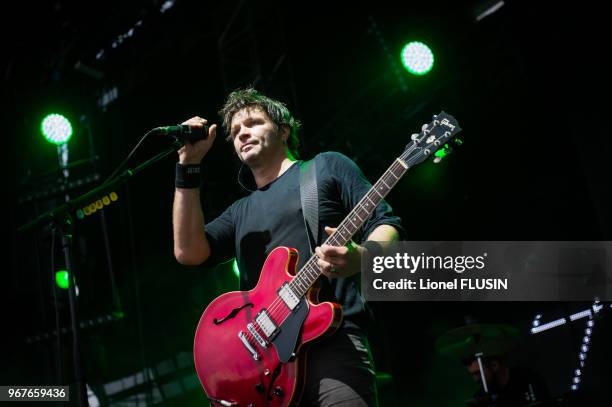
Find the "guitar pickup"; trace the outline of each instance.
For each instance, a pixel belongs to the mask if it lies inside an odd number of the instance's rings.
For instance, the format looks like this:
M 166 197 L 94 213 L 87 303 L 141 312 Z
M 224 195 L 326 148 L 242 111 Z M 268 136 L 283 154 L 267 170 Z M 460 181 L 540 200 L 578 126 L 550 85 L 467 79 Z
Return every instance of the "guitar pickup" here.
M 265 336 L 269 339 L 276 333 L 278 329 L 276 325 L 272 319 L 269 315 L 266 309 L 262 309 L 255 317 L 255 321 Z
M 293 291 L 288 283 L 284 283 L 278 291 L 279 296 L 287 306 L 291 311 L 298 305 L 300 300 L 296 294 Z

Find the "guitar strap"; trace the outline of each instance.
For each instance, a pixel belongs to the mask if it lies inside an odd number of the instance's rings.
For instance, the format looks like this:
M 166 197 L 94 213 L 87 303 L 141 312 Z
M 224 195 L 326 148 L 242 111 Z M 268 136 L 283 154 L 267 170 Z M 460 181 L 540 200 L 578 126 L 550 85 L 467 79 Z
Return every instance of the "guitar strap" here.
M 309 243 L 311 254 L 313 254 L 318 242 L 319 232 L 318 199 L 318 190 L 316 176 L 316 168 L 315 159 L 300 163 L 300 191 L 302 211 Z

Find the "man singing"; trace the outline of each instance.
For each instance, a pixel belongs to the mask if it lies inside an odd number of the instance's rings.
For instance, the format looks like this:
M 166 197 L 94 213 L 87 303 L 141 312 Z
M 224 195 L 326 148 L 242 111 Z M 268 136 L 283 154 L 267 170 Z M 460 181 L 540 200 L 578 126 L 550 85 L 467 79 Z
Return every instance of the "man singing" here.
M 300 193 L 300 167 L 303 161 L 297 160 L 298 132 L 300 125 L 284 104 L 252 89 L 245 89 L 232 92 L 220 112 L 225 129 L 238 157 L 248 170 L 239 172 L 241 183 L 249 185 L 250 194 L 233 203 L 216 219 L 206 223 L 202 212 L 200 200 L 200 164 L 215 140 L 217 125 L 211 125 L 207 139 L 191 144 L 187 143 L 180 149 L 173 210 L 174 255 L 181 264 L 212 266 L 236 257 L 240 271 L 240 290 L 250 290 L 257 284 L 261 268 L 268 254 L 279 245 L 295 248 L 301 253 L 298 269 L 308 260 L 310 251 L 309 238 L 302 212 Z M 359 290 L 360 257 L 364 248 L 356 243 L 341 247 L 322 245 L 325 239 L 368 191 L 371 186 L 355 163 L 345 156 L 334 152 L 325 152 L 315 156 L 318 190 L 319 240 L 315 249 L 318 267 L 322 270 L 320 300 L 341 303 L 345 319 L 336 332 L 308 349 L 305 387 L 300 405 L 333 406 L 378 406 L 374 366 L 364 330 L 368 319 L 368 311 Z M 399 218 L 393 215 L 390 205 L 382 201 L 354 238 L 355 242 L 397 240 L 402 229 Z M 208 122 L 205 118 L 194 117 L 182 123 L 199 128 Z

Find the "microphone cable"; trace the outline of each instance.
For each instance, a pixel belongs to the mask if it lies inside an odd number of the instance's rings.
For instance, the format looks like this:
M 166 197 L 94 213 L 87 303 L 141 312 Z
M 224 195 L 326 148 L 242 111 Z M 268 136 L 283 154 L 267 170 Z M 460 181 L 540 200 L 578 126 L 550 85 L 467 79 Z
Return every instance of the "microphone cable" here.
M 120 171 L 122 171 L 132 157 L 145 140 L 152 134 L 156 132 L 156 129 L 152 129 L 143 136 L 132 150 L 119 166 L 111 173 L 101 185 L 102 187 L 114 179 Z

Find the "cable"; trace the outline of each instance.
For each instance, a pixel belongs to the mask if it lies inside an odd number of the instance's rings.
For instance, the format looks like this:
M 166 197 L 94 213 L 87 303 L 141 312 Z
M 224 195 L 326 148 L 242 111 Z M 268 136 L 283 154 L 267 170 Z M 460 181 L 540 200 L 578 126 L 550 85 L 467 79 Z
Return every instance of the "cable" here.
M 124 160 L 105 181 L 101 184 L 102 186 L 108 183 L 114 179 L 123 169 L 140 146 L 150 135 L 156 132 L 156 128 L 147 132 L 140 140 Z

